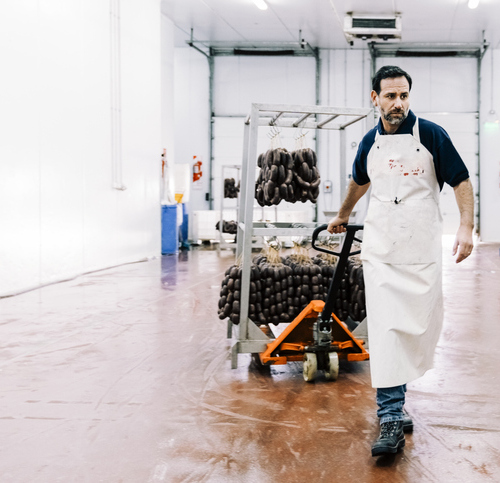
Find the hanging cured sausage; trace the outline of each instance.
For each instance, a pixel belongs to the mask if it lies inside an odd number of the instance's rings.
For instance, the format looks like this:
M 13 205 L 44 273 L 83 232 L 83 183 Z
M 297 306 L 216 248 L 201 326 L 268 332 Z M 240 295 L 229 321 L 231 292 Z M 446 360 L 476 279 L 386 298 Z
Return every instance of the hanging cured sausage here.
M 319 194 L 320 176 L 317 166 L 317 160 L 315 152 L 309 148 L 288 152 L 285 148 L 269 149 L 268 151 L 259 155 L 257 164 L 260 169 L 255 186 L 255 198 L 261 206 L 277 205 L 283 200 L 291 203 L 310 201 L 315 203 Z
M 224 181 L 224 198 L 237 198 L 238 194 L 240 190 L 240 184 L 236 185 L 235 179 L 233 178 L 226 178 Z
M 223 220 L 223 224 L 222 233 L 235 234 L 237 234 L 237 229 L 238 225 L 236 221 L 232 220 L 233 221 L 229 221 Z M 220 231 L 220 221 L 218 221 L 215 226 L 216 230 Z

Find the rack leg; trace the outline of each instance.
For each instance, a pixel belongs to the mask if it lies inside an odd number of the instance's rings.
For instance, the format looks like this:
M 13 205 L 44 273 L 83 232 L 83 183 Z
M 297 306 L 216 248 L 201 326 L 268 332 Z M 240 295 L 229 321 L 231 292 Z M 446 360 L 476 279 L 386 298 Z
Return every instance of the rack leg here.
M 232 327 L 233 325 L 230 319 L 228 319 L 227 326 L 227 338 L 230 339 L 232 338 Z
M 239 346 L 239 342 L 236 342 L 233 346 L 231 352 L 231 367 L 232 369 L 236 369 L 237 368 L 238 360 Z

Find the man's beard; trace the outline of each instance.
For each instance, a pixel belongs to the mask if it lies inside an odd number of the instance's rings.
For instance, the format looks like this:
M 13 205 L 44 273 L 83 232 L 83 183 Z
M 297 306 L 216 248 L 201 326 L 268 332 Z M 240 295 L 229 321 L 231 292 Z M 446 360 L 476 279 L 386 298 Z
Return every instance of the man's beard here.
M 408 110 L 402 110 L 389 113 L 386 112 L 380 108 L 380 112 L 383 117 L 389 124 L 394 125 L 399 125 L 407 118 L 408 114 Z M 393 117 L 394 113 L 398 113 L 402 115 L 399 117 Z

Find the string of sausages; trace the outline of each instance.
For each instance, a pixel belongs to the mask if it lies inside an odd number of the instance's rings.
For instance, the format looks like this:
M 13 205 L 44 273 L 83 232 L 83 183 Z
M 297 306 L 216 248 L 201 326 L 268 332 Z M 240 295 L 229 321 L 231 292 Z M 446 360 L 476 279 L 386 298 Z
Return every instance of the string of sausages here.
M 283 200 L 292 203 L 310 201 L 316 203 L 319 193 L 320 175 L 317 165 L 316 153 L 310 148 L 299 149 L 290 153 L 284 148 L 275 148 L 259 154 L 257 164 L 260 169 L 255 187 L 255 197 L 260 206 L 278 205 Z

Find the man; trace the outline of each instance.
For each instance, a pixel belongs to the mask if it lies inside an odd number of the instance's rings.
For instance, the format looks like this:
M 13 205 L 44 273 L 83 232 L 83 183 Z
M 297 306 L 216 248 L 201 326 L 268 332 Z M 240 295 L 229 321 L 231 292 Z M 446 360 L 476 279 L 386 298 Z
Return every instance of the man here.
M 460 222 L 453 249 L 457 264 L 468 257 L 473 249 L 472 237 L 474 208 L 473 192 L 467 169 L 446 132 L 436 124 L 416 117 L 409 108 L 412 78 L 397 66 L 384 66 L 373 77 L 371 97 L 374 106 L 378 107 L 381 116 L 378 126 L 368 132 L 361 142 L 353 165 L 353 179 L 337 216 L 329 222 L 328 231 L 332 233 L 343 233 L 351 212 L 359 199 L 371 188 L 369 206 L 365 222 L 361 257 L 363 261 L 366 295 L 372 385 L 377 389 L 377 402 L 381 428 L 380 435 L 372 447 L 372 456 L 395 453 L 404 446 L 403 421 L 412 424 L 403 410 L 407 383 L 421 376 L 432 367 L 433 356 L 442 326 L 443 314 L 441 271 L 441 244 L 442 222 L 439 206 L 439 194 L 445 181 L 453 187 L 460 214 Z

